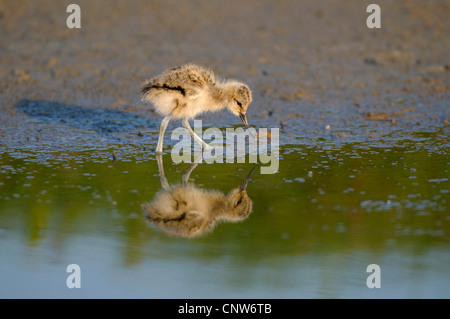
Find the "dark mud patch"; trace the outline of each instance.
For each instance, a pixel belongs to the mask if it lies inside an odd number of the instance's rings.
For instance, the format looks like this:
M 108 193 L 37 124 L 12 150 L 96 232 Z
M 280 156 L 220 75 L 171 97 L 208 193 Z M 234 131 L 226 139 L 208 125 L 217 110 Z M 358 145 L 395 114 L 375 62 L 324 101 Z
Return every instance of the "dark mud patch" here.
M 147 116 L 128 111 L 117 110 L 102 106 L 94 106 L 90 105 L 84 106 L 61 102 L 39 99 L 20 99 L 11 109 L 0 118 L 0 152 L 12 152 L 20 157 L 26 156 L 27 152 L 38 153 L 44 157 L 53 157 L 62 152 L 81 152 L 85 151 L 106 152 L 110 154 L 115 151 L 119 158 L 123 152 L 134 156 L 135 151 L 147 153 L 152 149 L 147 144 L 156 142 L 159 123 L 159 117 Z
M 145 125 L 149 127 L 155 127 L 155 121 L 134 114 L 116 110 L 112 110 L 104 108 L 90 108 L 53 101 L 37 100 L 31 100 L 25 99 L 18 101 L 17 106 L 18 110 L 28 115 L 41 121 L 53 123 L 60 123 L 68 125 L 81 130 L 97 130 L 102 133 L 106 133 L 127 132 L 135 130 L 140 125 Z

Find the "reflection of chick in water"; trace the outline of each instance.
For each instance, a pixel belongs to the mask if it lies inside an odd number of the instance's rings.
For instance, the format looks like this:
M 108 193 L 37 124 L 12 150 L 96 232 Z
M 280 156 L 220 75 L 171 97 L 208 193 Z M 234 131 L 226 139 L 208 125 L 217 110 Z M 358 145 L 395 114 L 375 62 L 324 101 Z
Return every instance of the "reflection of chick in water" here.
M 183 173 L 182 178 L 183 183 L 179 185 L 169 186 L 163 171 L 162 158 L 158 155 L 158 163 L 161 179 L 162 190 L 158 192 L 152 202 L 145 204 L 143 208 L 145 215 L 150 222 L 168 233 L 172 235 L 183 237 L 196 237 L 208 231 L 213 229 L 216 223 L 221 220 L 234 222 L 243 220 L 248 217 L 252 210 L 252 201 L 247 194 L 246 189 L 251 171 L 242 185 L 234 189 L 227 195 L 215 190 L 206 190 L 197 188 L 193 184 L 188 182 L 190 174 L 198 164 L 193 164 Z

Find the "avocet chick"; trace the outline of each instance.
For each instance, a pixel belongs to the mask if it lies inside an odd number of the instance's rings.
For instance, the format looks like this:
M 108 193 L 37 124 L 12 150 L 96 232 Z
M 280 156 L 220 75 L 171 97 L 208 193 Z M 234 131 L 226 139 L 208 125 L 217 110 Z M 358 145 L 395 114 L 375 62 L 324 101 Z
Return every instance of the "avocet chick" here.
M 156 153 L 162 153 L 163 142 L 164 134 L 168 124 L 171 119 L 182 119 L 182 126 L 187 129 L 196 142 L 202 146 L 202 150 L 210 148 L 192 129 L 188 121 L 201 113 L 219 111 L 226 107 L 230 112 L 239 117 L 247 128 L 249 127 L 246 114 L 248 106 L 252 103 L 252 94 L 250 88 L 244 83 L 234 80 L 222 80 L 217 78 L 211 70 L 194 64 L 188 64 L 176 68 L 170 69 L 144 83 L 141 90 L 142 95 L 140 100 L 152 103 L 158 113 L 164 116 L 161 124 Z
M 197 237 L 214 228 L 218 221 L 225 221 L 234 222 L 241 221 L 247 218 L 252 210 L 252 201 L 248 196 L 246 190 L 250 176 L 253 170 L 250 172 L 242 185 L 234 189 L 227 195 L 215 190 L 209 190 L 197 188 L 194 184 L 189 183 L 189 176 L 197 164 L 192 164 L 190 168 L 183 173 L 182 179 L 183 183 L 173 186 L 169 186 L 168 182 L 164 175 L 162 167 L 162 160 L 158 160 L 160 171 L 162 190 L 156 194 L 153 200 L 143 206 L 143 212 L 149 222 L 160 229 L 173 236 L 192 238 Z

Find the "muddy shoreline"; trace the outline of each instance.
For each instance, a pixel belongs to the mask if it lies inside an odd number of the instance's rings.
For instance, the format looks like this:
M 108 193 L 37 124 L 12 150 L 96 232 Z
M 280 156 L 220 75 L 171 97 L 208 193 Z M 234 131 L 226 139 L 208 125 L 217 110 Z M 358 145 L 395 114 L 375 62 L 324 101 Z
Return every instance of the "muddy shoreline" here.
M 220 76 L 237 78 L 249 83 L 254 92 L 254 101 L 248 113 L 251 124 L 257 127 L 277 127 L 281 129 L 281 145 L 335 143 L 361 143 L 377 146 L 381 140 L 396 144 L 398 140 L 421 141 L 416 136 L 422 132 L 438 136 L 442 148 L 448 147 L 448 119 L 450 115 L 450 70 L 448 56 L 450 45 L 448 38 L 450 5 L 445 1 L 415 1 L 400 4 L 379 0 L 382 11 L 382 29 L 368 29 L 365 24 L 365 3 L 342 1 L 283 1 L 275 4 L 270 1 L 209 1 L 187 2 L 108 1 L 107 7 L 103 2 L 78 1 L 82 11 L 82 29 L 68 29 L 65 25 L 67 3 L 50 1 L 0 1 L 0 31 L 2 35 L 0 78 L 0 120 L 1 152 L 23 149 L 44 152 L 60 150 L 106 149 L 134 144 L 143 150 L 153 150 L 160 119 L 151 109 L 139 102 L 139 85 L 147 78 L 167 68 L 188 62 L 194 62 L 212 67 Z M 239 120 L 227 112 L 203 115 L 203 125 L 220 127 L 239 126 Z M 171 123 L 171 130 L 180 124 Z

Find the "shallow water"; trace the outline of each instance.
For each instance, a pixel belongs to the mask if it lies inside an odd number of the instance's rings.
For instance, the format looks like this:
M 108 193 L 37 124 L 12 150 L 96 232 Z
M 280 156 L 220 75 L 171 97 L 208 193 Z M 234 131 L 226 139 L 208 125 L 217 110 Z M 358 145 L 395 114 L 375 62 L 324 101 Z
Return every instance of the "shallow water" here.
M 356 298 L 450 298 L 448 283 L 450 210 L 449 197 L 450 97 L 448 53 L 449 2 L 442 0 L 376 1 L 382 8 L 382 29 L 374 30 L 366 28 L 367 4 L 361 1 L 210 1 L 76 1 L 82 9 L 82 29 L 66 29 L 67 4 L 46 0 L 0 1 L 0 214 L 0 298 L 94 297 L 157 298 L 221 297 Z M 207 233 L 195 238 L 173 237 L 145 219 L 141 207 L 154 199 L 161 190 L 160 178 L 154 153 L 161 117 L 139 101 L 141 83 L 166 69 L 192 61 L 212 68 L 219 77 L 243 81 L 253 89 L 253 101 L 247 113 L 251 127 L 280 128 L 280 161 L 278 174 L 262 175 L 258 163 L 248 183 L 248 194 L 253 202 L 253 211 L 244 221 L 216 223 Z M 226 194 L 242 184 L 254 164 L 201 164 L 191 173 L 191 180 L 197 188 Z M 203 129 L 241 126 L 240 119 L 228 112 L 202 114 Z M 165 174 L 171 184 L 180 182 L 188 163 L 173 165 L 169 154 L 164 155 Z M 75 263 L 81 267 L 81 289 L 68 289 L 66 267 Z M 368 289 L 366 282 L 370 263 L 381 266 L 381 289 Z M 179 124 L 172 120 L 166 133 L 165 150 L 175 143 L 168 136 Z
M 393 147 L 371 147 L 357 143 L 336 145 L 286 145 L 280 149 L 280 168 L 277 174 L 262 175 L 257 168 L 250 178 L 247 191 L 253 202 L 253 211 L 247 219 L 235 223 L 223 222 L 198 238 L 173 237 L 148 223 L 143 215 L 142 206 L 152 200 L 161 187 L 157 163 L 153 155 L 139 150 L 113 162 L 109 151 L 54 152 L 45 156 L 38 152 L 5 152 L 0 159 L 0 248 L 2 252 L 0 297 L 39 298 L 53 297 L 194 298 L 198 297 L 217 298 L 305 298 L 435 298 L 450 297 L 448 278 L 450 222 L 448 141 L 444 137 L 432 151 L 416 141 Z M 254 164 L 236 164 L 201 164 L 192 172 L 190 181 L 199 188 L 227 193 L 242 183 Z M 182 173 L 190 164 L 173 164 L 169 155 L 163 156 L 165 173 L 170 184 L 180 183 Z M 81 289 L 68 289 L 66 266 L 75 263 L 81 267 Z M 377 263 L 381 268 L 381 289 L 368 289 L 366 267 Z

